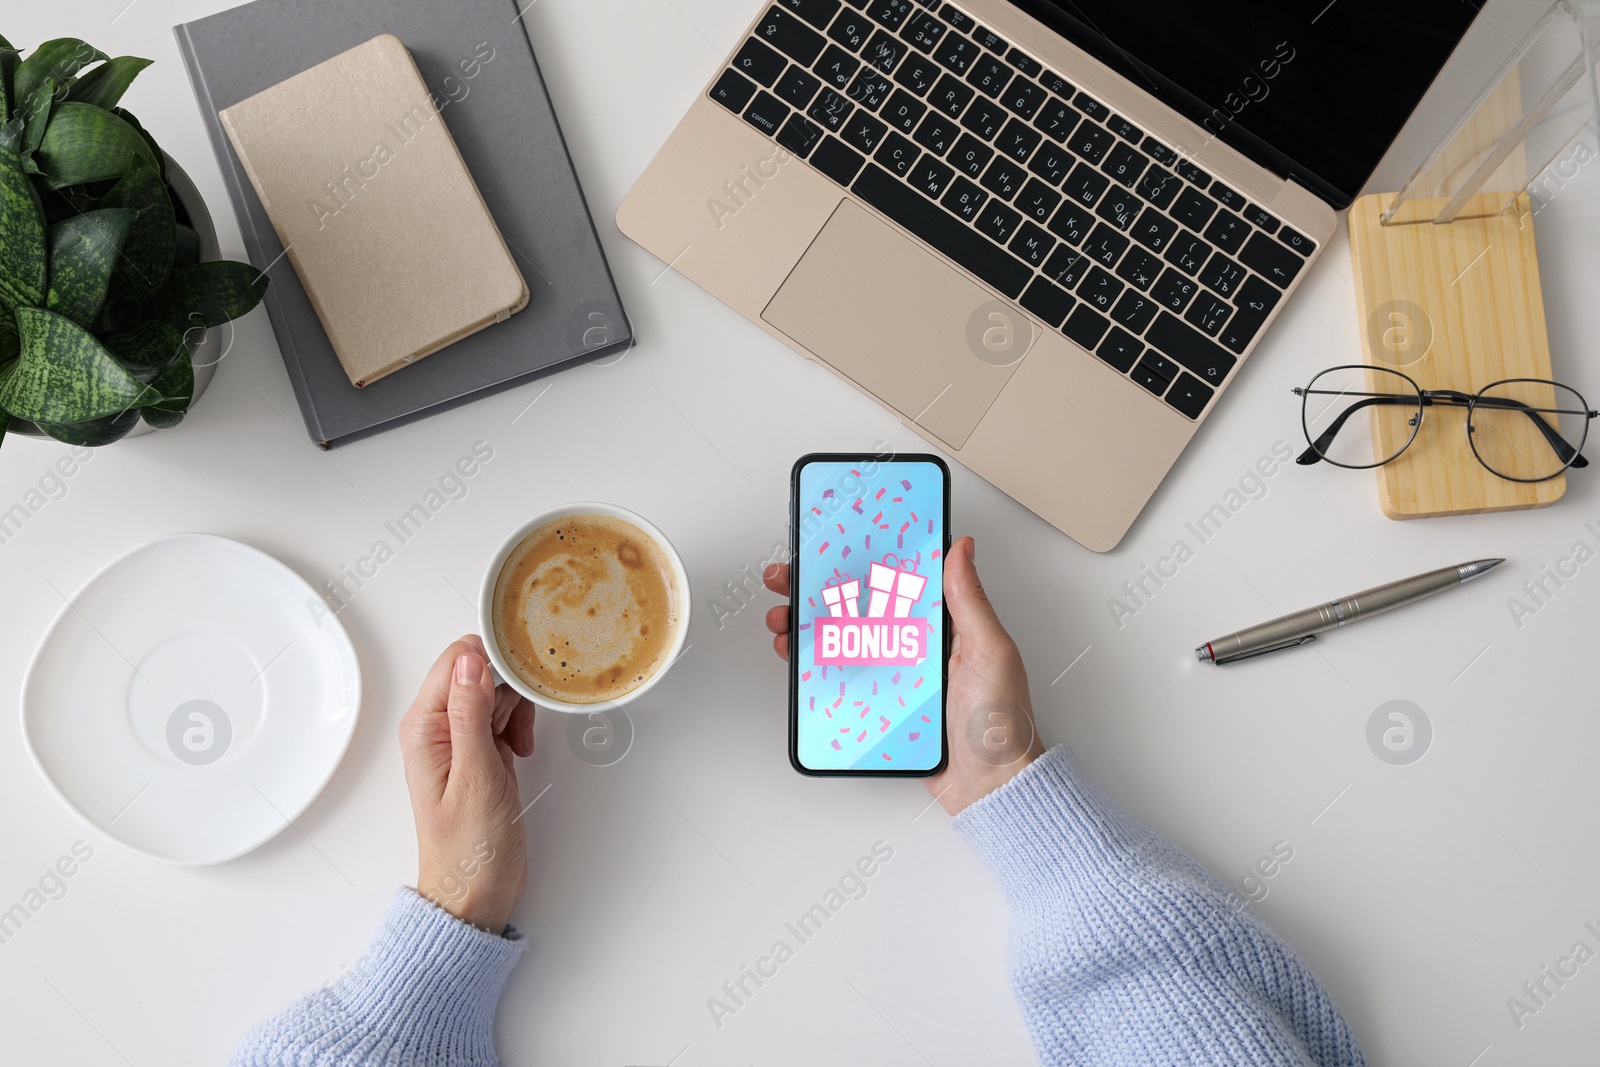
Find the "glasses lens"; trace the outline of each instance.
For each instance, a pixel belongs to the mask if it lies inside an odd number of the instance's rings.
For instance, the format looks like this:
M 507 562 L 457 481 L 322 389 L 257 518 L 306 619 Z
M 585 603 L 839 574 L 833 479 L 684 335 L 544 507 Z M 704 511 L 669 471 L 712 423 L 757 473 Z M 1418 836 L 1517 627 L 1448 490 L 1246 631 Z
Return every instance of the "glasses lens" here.
M 1303 423 L 1309 444 L 1324 460 L 1342 467 L 1363 468 L 1385 464 L 1399 455 L 1413 439 L 1420 424 L 1422 404 L 1420 393 L 1408 378 L 1395 372 L 1372 366 L 1337 367 L 1319 374 L 1305 391 Z
M 1497 383 L 1484 389 L 1475 400 L 1469 420 L 1469 431 L 1475 453 L 1486 467 L 1500 477 L 1518 481 L 1542 481 L 1555 477 L 1568 467 L 1584 443 L 1589 421 L 1583 398 L 1573 390 L 1549 381 L 1520 380 Z

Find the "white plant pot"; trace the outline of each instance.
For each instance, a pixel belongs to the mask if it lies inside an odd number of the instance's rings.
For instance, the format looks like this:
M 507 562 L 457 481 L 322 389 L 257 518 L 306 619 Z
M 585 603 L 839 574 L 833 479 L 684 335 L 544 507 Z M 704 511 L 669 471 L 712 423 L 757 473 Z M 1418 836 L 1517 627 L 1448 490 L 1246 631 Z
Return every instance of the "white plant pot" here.
M 171 196 L 180 204 L 198 238 L 200 262 L 222 259 L 213 221 L 202 196 L 192 181 L 174 159 L 164 153 L 167 183 Z M 223 336 L 224 326 L 207 330 L 201 339 L 190 346 L 195 378 L 192 406 L 200 400 L 226 351 Z M 33 423 L 12 417 L 6 435 L 11 435 L 49 439 Z M 141 420 L 123 439 L 142 436 L 154 432 L 156 428 Z

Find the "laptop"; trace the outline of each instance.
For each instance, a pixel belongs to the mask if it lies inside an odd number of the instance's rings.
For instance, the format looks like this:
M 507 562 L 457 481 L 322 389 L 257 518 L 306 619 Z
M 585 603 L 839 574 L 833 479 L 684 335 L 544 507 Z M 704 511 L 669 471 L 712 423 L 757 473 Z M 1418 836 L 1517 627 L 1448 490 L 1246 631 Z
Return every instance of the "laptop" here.
M 618 224 L 629 237 L 781 340 L 873 397 L 924 438 L 1089 549 L 1106 552 L 1117 545 L 1272 325 L 1334 232 L 1336 216 L 1358 193 L 1473 20 L 1474 6 L 1414 0 L 1320 0 L 1266 4 L 1244 0 L 768 0 L 619 208 Z

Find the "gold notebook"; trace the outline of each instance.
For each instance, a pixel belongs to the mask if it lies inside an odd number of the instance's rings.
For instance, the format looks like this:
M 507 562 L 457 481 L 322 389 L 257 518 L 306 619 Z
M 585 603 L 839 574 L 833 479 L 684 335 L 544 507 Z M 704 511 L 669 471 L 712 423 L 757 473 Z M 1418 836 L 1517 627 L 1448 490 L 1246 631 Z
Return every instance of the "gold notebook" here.
M 524 309 L 530 299 L 528 289 L 408 50 L 396 37 L 383 34 L 226 109 L 218 114 L 351 382 L 359 388 Z

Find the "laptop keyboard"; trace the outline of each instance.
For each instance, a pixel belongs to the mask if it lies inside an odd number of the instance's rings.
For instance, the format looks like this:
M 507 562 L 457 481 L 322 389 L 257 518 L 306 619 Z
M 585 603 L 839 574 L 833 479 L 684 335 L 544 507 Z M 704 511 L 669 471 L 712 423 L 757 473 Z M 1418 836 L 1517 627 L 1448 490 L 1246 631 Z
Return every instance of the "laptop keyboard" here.
M 819 171 L 1190 419 L 1197 419 L 1316 248 L 1314 243 L 952 5 L 920 6 L 908 0 L 776 0 L 710 90 L 710 97 Z

